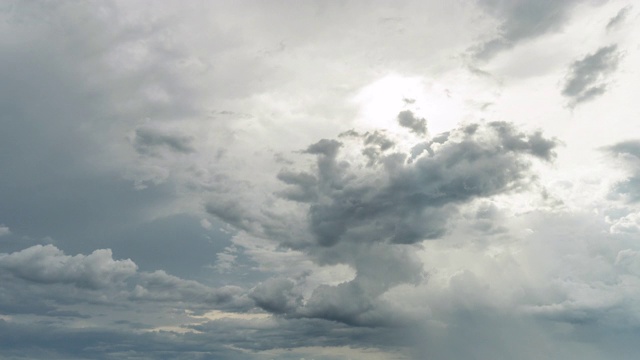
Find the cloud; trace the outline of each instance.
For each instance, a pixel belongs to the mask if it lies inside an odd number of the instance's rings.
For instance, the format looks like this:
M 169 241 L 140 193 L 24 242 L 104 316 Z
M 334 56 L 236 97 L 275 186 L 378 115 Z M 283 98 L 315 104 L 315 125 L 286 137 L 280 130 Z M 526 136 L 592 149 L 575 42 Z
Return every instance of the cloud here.
M 392 326 L 407 319 L 398 320 L 391 306 L 380 297 L 395 286 L 402 284 L 420 284 L 425 278 L 422 263 L 413 253 L 424 240 L 441 238 L 447 234 L 460 207 L 473 201 L 528 188 L 532 160 L 552 161 L 556 140 L 546 138 L 539 132 L 525 133 L 505 121 L 464 125 L 430 140 L 419 139 L 417 145 L 430 150 L 416 153 L 409 147 L 406 153 L 390 150 L 379 154 L 375 163 L 360 149 L 369 147 L 375 140 L 367 141 L 373 133 L 361 135 L 355 132 L 348 136 L 341 136 L 341 140 L 323 139 L 307 147 L 301 154 L 315 155 L 316 165 L 306 172 L 281 171 L 279 177 L 286 190 L 275 193 L 285 200 L 293 200 L 298 210 L 289 212 L 278 220 L 283 229 L 301 228 L 301 236 L 297 237 L 277 232 L 263 232 L 265 224 L 252 228 L 239 228 L 303 252 L 320 265 L 347 264 L 356 271 L 355 279 L 336 285 L 319 285 L 301 299 L 305 276 L 297 280 L 276 277 L 256 287 L 251 296 L 262 309 L 292 318 L 319 318 L 361 326 Z M 233 218 L 244 219 L 242 211 L 235 211 Z
M 609 20 L 609 21 L 606 26 L 606 31 L 610 31 L 618 27 L 625 21 L 628 16 L 630 11 L 631 11 L 632 7 L 631 5 L 628 5 L 619 10 L 617 14 Z
M 640 200 L 640 140 L 626 140 L 605 148 L 606 151 L 620 159 L 625 166 L 628 172 L 627 179 L 617 182 L 612 189 L 612 195 L 615 197 L 622 195 L 628 201 L 633 203 Z
M 579 60 L 573 62 L 566 76 L 566 81 L 562 93 L 565 97 L 569 98 L 569 105 L 572 107 L 584 102 L 589 101 L 605 93 L 608 85 L 606 76 L 616 69 L 621 54 L 617 51 L 617 45 L 610 45 L 603 47 Z
M 197 308 L 206 308 L 212 305 L 230 305 L 225 308 L 244 308 L 251 307 L 252 303 L 244 296 L 247 291 L 237 286 L 226 286 L 215 289 L 204 285 L 196 281 L 182 279 L 160 270 L 151 273 L 145 272 L 139 274 L 139 280 L 132 292 L 131 299 L 138 300 L 156 301 L 165 302 L 169 301 L 174 302 L 185 302 L 191 304 Z
M 626 154 L 634 157 L 640 159 L 640 140 L 627 140 L 610 146 L 607 149 L 615 154 Z
M 212 344 L 210 339 L 206 339 L 202 337 L 178 336 L 172 333 L 163 332 L 147 333 L 121 329 L 81 327 L 77 328 L 66 327 L 49 324 L 22 324 L 0 320 L 0 354 L 9 358 L 22 359 L 56 358 L 79 359 L 103 359 L 143 357 L 149 359 L 162 359 L 168 356 L 175 359 L 191 359 L 198 358 L 204 355 L 221 359 L 242 358 L 242 353 L 236 350 L 232 350 L 219 343 Z M 184 347 L 185 341 L 192 342 L 191 346 Z
M 143 128 L 145 127 L 136 129 L 133 144 L 137 151 L 143 154 L 150 154 L 154 153 L 154 149 L 160 148 L 164 148 L 174 152 L 185 154 L 191 153 L 195 151 L 192 144 L 193 138 L 189 136 L 167 132 L 152 128 Z
M 400 125 L 409 129 L 417 134 L 422 135 L 426 135 L 427 129 L 427 124 L 425 118 L 416 118 L 414 114 L 410 110 L 406 110 L 398 113 L 398 121 Z
M 489 59 L 502 51 L 512 48 L 521 42 L 529 40 L 553 31 L 560 30 L 567 20 L 570 10 L 579 2 L 575 0 L 520 0 L 512 1 L 490 0 L 478 0 L 479 5 L 501 22 L 499 28 L 499 35 L 492 39 L 481 44 L 473 49 L 474 56 L 481 59 Z
M 88 303 L 103 306 L 131 306 L 136 307 L 140 304 L 152 302 L 161 307 L 180 307 L 193 311 L 205 311 L 215 308 L 236 310 L 252 308 L 254 303 L 246 296 L 246 290 L 236 286 L 225 286 L 213 288 L 192 280 L 183 279 L 160 271 L 150 272 L 138 271 L 137 265 L 131 260 L 113 260 L 111 249 L 99 249 L 88 255 L 67 255 L 53 245 L 37 245 L 26 249 L 12 253 L 0 253 L 0 268 L 2 272 L 0 290 L 7 295 L 0 298 L 0 309 L 6 313 L 39 314 L 53 317 L 70 316 L 65 314 L 77 314 L 74 308 L 68 309 L 67 306 L 75 306 Z
M 293 292 L 294 282 L 288 279 L 280 278 L 272 278 L 256 286 L 250 295 L 257 305 L 267 311 L 277 314 L 282 314 L 294 311 L 298 307 L 301 305 L 302 298 L 300 295 Z
M 277 176 L 278 179 L 284 183 L 290 185 L 288 188 L 277 193 L 280 196 L 293 201 L 308 202 L 314 200 L 317 196 L 317 178 L 309 173 L 303 172 L 281 171 Z
M 124 280 L 137 272 L 137 266 L 130 260 L 113 260 L 111 250 L 107 249 L 97 250 L 88 255 L 80 255 L 72 256 L 66 255 L 53 245 L 37 245 L 12 254 L 0 254 L 0 268 L 16 277 L 26 280 L 45 284 L 64 283 L 91 289 L 99 289 Z
M 359 2 L 311 3 L 253 3 L 209 2 L 192 6 L 116 0 L 87 6 L 63 2 L 13 2 L 0 15 L 0 123 L 0 220 L 12 228 L 0 243 L 0 358 L 144 359 L 457 358 L 629 358 L 637 354 L 638 282 L 637 210 L 632 200 L 612 211 L 608 198 L 581 207 L 540 205 L 542 184 L 549 198 L 566 200 L 547 183 L 565 175 L 564 162 L 538 173 L 538 162 L 554 160 L 558 140 L 502 122 L 452 124 L 489 117 L 525 122 L 534 127 L 554 123 L 544 134 L 569 134 L 558 128 L 566 114 L 552 110 L 559 91 L 530 96 L 558 60 L 547 56 L 535 84 L 514 74 L 506 51 L 493 68 L 506 74 L 492 107 L 479 109 L 477 96 L 488 88 L 474 87 L 456 54 L 479 42 L 475 59 L 487 59 L 534 38 L 538 47 L 557 48 L 580 32 L 571 26 L 549 38 L 541 38 L 565 26 L 577 1 L 478 0 L 490 19 L 473 2 L 405 1 L 364 6 Z M 414 77 L 414 86 L 401 81 L 374 90 L 381 95 L 349 102 L 363 88 L 391 72 Z M 633 143 L 612 150 L 636 177 Z M 599 14 L 580 3 L 579 15 L 604 26 L 614 13 Z M 607 90 L 597 81 L 575 96 L 592 97 Z M 637 184 L 630 182 L 615 191 L 629 201 Z M 629 49 L 634 37 L 626 36 L 614 53 Z M 565 189 L 582 198 L 578 185 Z M 436 126 L 452 131 L 432 135 Z M 500 35 L 487 29 L 498 22 Z
M 10 235 L 11 233 L 10 229 L 7 226 L 0 224 L 0 236 Z
M 554 141 L 543 138 L 540 132 L 528 135 L 518 131 L 508 123 L 497 123 L 475 125 L 456 130 L 430 154 L 426 153 L 409 163 L 407 154 L 395 153 L 385 156 L 381 161 L 383 165 L 375 170 L 375 174 L 352 172 L 349 163 L 338 160 L 339 142 L 325 139 L 309 147 L 307 153 L 319 154 L 317 161 L 317 175 L 322 201 L 310 202 L 309 213 L 310 229 L 321 246 L 331 246 L 343 240 L 372 242 L 413 243 L 442 235 L 446 228 L 448 214 L 459 204 L 480 197 L 488 197 L 523 185 L 529 165 L 525 158 L 529 155 L 549 161 L 553 156 Z M 428 143 L 426 147 L 436 147 L 434 143 Z

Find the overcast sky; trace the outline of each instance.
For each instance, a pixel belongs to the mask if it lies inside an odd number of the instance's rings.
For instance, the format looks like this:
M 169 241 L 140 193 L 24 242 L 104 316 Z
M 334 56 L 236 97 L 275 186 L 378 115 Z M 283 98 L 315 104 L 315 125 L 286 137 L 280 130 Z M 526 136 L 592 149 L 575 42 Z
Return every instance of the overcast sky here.
M 640 5 L 628 0 L 274 1 L 0 1 L 0 357 L 4 359 L 572 359 L 600 360 L 636 359 L 640 350 L 640 68 Z

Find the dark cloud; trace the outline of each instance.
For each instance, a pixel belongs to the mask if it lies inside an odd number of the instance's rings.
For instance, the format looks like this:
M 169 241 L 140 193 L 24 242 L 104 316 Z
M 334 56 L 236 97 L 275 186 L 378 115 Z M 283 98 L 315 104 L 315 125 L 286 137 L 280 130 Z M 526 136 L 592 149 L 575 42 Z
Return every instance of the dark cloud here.
M 174 152 L 185 154 L 194 152 L 195 150 L 192 144 L 193 140 L 193 137 L 180 134 L 171 133 L 157 129 L 146 127 L 148 128 L 138 128 L 135 132 L 135 137 L 133 141 L 135 147 L 137 151 L 143 154 L 152 154 L 156 151 L 158 147 L 167 149 Z
M 278 314 L 289 313 L 296 310 L 301 304 L 303 297 L 293 291 L 295 284 L 292 280 L 281 278 L 272 278 L 260 284 L 254 289 L 250 295 L 257 305 L 267 311 Z
M 632 6 L 628 5 L 619 10 L 617 14 L 609 20 L 605 28 L 609 31 L 614 29 L 621 25 L 626 19 L 628 17 L 630 10 L 631 12 Z
M 290 200 L 304 202 L 314 201 L 317 197 L 317 178 L 309 173 L 301 172 L 281 171 L 277 176 L 278 179 L 284 183 L 290 185 L 288 188 L 277 193 L 278 195 Z
M 528 186 L 532 158 L 548 161 L 553 160 L 556 141 L 542 136 L 541 132 L 524 133 L 505 121 L 466 125 L 424 143 L 421 151 L 411 150 L 412 156 L 400 152 L 380 153 L 375 164 L 368 163 L 365 171 L 352 155 L 354 150 L 369 147 L 365 139 L 372 134 L 352 136 L 356 143 L 345 143 L 324 139 L 308 147 L 305 153 L 316 155 L 316 167 L 309 173 L 280 175 L 282 182 L 300 191 L 301 186 L 314 195 L 304 202 L 300 196 L 294 199 L 307 208 L 306 227 L 313 239 L 284 237 L 276 238 L 286 245 L 303 250 L 321 264 L 345 263 L 354 268 L 357 274 L 353 280 L 336 286 L 320 286 L 302 303 L 294 290 L 296 283 L 282 279 L 260 285 L 252 296 L 258 305 L 268 311 L 293 317 L 321 318 L 359 326 L 393 326 L 408 319 L 398 320 L 379 297 L 396 284 L 421 283 L 425 278 L 421 262 L 412 255 L 415 250 L 411 245 L 443 236 L 448 230 L 459 206 L 477 199 L 486 198 Z M 350 155 L 342 156 L 343 151 Z
M 566 76 L 566 81 L 562 93 L 566 97 L 570 99 L 569 104 L 572 107 L 580 103 L 591 100 L 605 93 L 608 85 L 606 76 L 616 69 L 619 61 L 620 54 L 617 50 L 617 45 L 612 45 L 601 48 L 593 53 L 586 56 L 582 59 L 572 63 Z
M 461 130 L 440 144 L 436 152 L 419 157 L 409 164 L 407 155 L 396 153 L 386 156 L 382 161 L 383 167 L 377 171 L 389 179 L 384 183 L 374 184 L 359 178 L 357 173 L 348 173 L 348 165 L 337 167 L 338 143 L 325 140 L 317 144 L 333 144 L 325 147 L 318 159 L 319 188 L 324 198 L 331 201 L 311 202 L 309 210 L 310 229 L 320 245 L 331 246 L 343 240 L 401 243 L 411 243 L 442 235 L 446 229 L 446 214 L 452 210 L 451 206 L 480 197 L 487 197 L 517 187 L 527 177 L 528 163 L 523 156 L 530 155 L 549 161 L 553 156 L 554 141 L 543 138 L 540 132 L 528 135 L 518 131 L 511 125 L 506 123 L 492 123 L 481 126 L 472 132 Z
M 303 350 L 309 347 L 343 347 L 368 350 L 382 349 L 395 352 L 397 357 L 402 358 L 402 353 L 398 351 L 399 347 L 408 345 L 411 340 L 410 334 L 401 329 L 351 327 L 330 321 L 314 319 L 283 319 L 274 318 L 254 321 L 222 319 L 189 326 L 184 329 L 198 332 L 179 333 L 163 331 L 143 332 L 124 328 L 67 327 L 49 323 L 23 324 L 0 319 L 0 356 L 9 359 L 135 359 L 140 358 L 156 360 L 163 359 L 193 360 L 200 359 L 246 360 L 272 358 L 298 360 L 303 356 L 320 359 L 343 359 L 339 356 L 316 354 L 313 349 Z M 265 352 L 271 350 L 279 350 L 279 353 Z
M 395 145 L 394 141 L 385 136 L 382 132 L 376 131 L 372 133 L 366 133 L 364 136 L 364 145 L 374 145 L 380 149 L 381 151 L 385 151 L 391 148 Z
M 423 118 L 417 118 L 410 110 L 406 110 L 399 113 L 397 118 L 400 125 L 409 129 L 419 135 L 426 135 L 427 131 L 427 121 Z
M 474 55 L 481 59 L 488 59 L 500 52 L 514 47 L 520 42 L 530 40 L 544 34 L 561 29 L 570 11 L 580 1 L 574 0 L 517 0 L 513 1 L 491 0 L 481 0 L 477 2 L 489 13 L 501 21 L 498 37 L 483 43 L 473 50 Z
M 287 352 L 293 352 L 296 348 L 313 346 L 320 347 L 335 346 L 339 347 L 346 346 L 354 348 L 371 349 L 397 350 L 410 344 L 410 331 L 401 328 L 367 327 L 355 327 L 332 321 L 318 319 L 296 318 L 276 318 L 263 322 L 253 323 L 249 322 L 241 323 L 214 321 L 194 326 L 192 328 L 207 334 L 201 337 L 215 339 L 219 343 L 232 344 L 239 348 L 254 351 L 261 351 L 275 349 L 288 349 Z M 324 359 L 323 355 L 314 354 L 312 349 L 308 357 Z M 327 359 L 343 359 L 344 357 L 338 355 L 334 357 L 327 355 Z M 403 358 L 402 353 L 397 351 L 398 358 Z M 294 358 L 299 359 L 300 355 Z
M 138 277 L 139 279 L 132 293 L 130 298 L 136 300 L 158 301 L 165 302 L 184 302 L 194 304 L 198 307 L 206 307 L 210 305 L 221 305 L 226 304 L 245 308 L 252 305 L 243 295 L 247 292 L 238 286 L 226 286 L 216 289 L 204 285 L 195 281 L 182 279 L 160 270 L 150 273 L 140 273 Z
M 159 332 L 151 332 L 147 333 L 103 328 L 74 328 L 63 327 L 47 324 L 19 324 L 0 320 L 0 354 L 3 358 L 14 359 L 51 359 L 60 358 L 71 359 L 132 359 L 136 358 L 157 359 L 245 359 L 254 357 L 244 355 L 240 352 L 226 348 L 220 343 L 206 344 L 212 340 L 202 337 L 186 335 L 176 337 L 175 333 Z

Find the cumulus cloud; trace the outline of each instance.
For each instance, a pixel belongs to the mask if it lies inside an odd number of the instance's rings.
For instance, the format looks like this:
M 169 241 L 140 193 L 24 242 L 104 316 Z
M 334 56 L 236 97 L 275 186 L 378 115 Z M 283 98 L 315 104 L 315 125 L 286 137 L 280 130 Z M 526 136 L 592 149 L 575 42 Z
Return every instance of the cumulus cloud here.
M 347 264 L 356 271 L 355 279 L 338 285 L 320 285 L 302 299 L 299 288 L 305 282 L 274 278 L 257 286 L 251 296 L 259 306 L 268 311 L 290 317 L 321 318 L 361 326 L 391 326 L 396 322 L 388 304 L 380 298 L 390 289 L 400 284 L 419 284 L 426 278 L 421 261 L 414 256 L 416 243 L 445 236 L 460 207 L 472 201 L 527 188 L 530 181 L 530 166 L 533 159 L 551 161 L 554 157 L 555 140 L 545 138 L 540 132 L 524 133 L 508 122 L 492 122 L 466 125 L 426 141 L 421 135 L 416 146 L 429 150 L 416 153 L 411 148 L 405 153 L 389 148 L 372 164 L 363 148 L 370 147 L 374 140 L 367 141 L 373 133 L 361 135 L 355 131 L 339 140 L 323 139 L 307 147 L 302 154 L 315 155 L 316 161 L 314 168 L 304 172 L 284 171 L 278 176 L 286 189 L 277 193 L 281 198 L 294 201 L 302 212 L 292 213 L 280 220 L 284 228 L 288 222 L 294 227 L 302 224 L 306 235 L 299 237 L 281 236 L 272 232 L 270 238 L 285 246 L 301 250 L 320 264 Z M 376 142 L 386 140 L 378 135 Z
M 216 308 L 237 310 L 251 308 L 254 304 L 246 295 L 246 290 L 236 286 L 225 286 L 218 288 L 213 288 L 192 280 L 183 279 L 160 271 L 150 272 L 138 271 L 137 265 L 131 260 L 114 260 L 110 249 L 99 249 L 88 255 L 66 255 L 63 251 L 52 245 L 38 245 L 12 253 L 0 253 L 0 268 L 2 272 L 0 289 L 11 296 L 0 297 L 0 309 L 6 312 L 41 314 L 58 317 L 64 315 L 65 306 L 86 303 L 97 303 L 107 305 L 130 305 L 143 302 L 152 302 L 165 306 L 169 304 L 181 306 L 194 311 Z M 24 304 L 17 308 L 15 304 Z
M 4 225 L 0 224 L 0 236 L 3 236 L 11 234 L 10 228 Z
M 250 296 L 255 301 L 257 305 L 266 310 L 273 313 L 280 314 L 295 311 L 297 307 L 301 305 L 302 297 L 293 291 L 295 285 L 294 282 L 288 279 L 280 278 L 272 278 L 258 285 L 252 292 Z
M 73 284 L 77 286 L 93 289 L 102 288 L 123 280 L 136 273 L 137 267 L 132 260 L 114 260 L 110 249 L 97 250 L 88 255 L 81 255 L 72 256 L 66 255 L 59 249 L 52 245 L 38 245 L 12 254 L 0 254 L 0 268 L 14 276 L 25 280 L 47 284 L 64 283 Z
M 446 229 L 448 215 L 456 205 L 480 197 L 486 197 L 510 190 L 524 184 L 529 166 L 527 155 L 550 161 L 553 156 L 554 140 L 545 139 L 540 133 L 529 134 L 521 133 L 510 124 L 497 122 L 481 125 L 471 125 L 447 135 L 442 143 L 427 142 L 424 147 L 435 148 L 432 153 L 426 152 L 409 163 L 409 155 L 397 152 L 387 155 L 381 161 L 383 165 L 371 173 L 360 173 L 349 170 L 353 167 L 337 158 L 341 143 L 325 139 L 309 147 L 307 153 L 318 154 L 316 175 L 319 180 L 320 201 L 310 202 L 309 211 L 310 230 L 320 245 L 331 246 L 343 240 L 372 242 L 413 243 L 426 239 L 441 236 Z
M 572 63 L 566 76 L 566 81 L 562 93 L 565 97 L 569 98 L 569 105 L 573 107 L 580 103 L 588 101 L 604 94 L 607 90 L 608 84 L 606 76 L 613 72 L 617 67 L 620 56 L 620 54 L 617 50 L 617 45 L 611 45 L 603 47 L 579 60 Z

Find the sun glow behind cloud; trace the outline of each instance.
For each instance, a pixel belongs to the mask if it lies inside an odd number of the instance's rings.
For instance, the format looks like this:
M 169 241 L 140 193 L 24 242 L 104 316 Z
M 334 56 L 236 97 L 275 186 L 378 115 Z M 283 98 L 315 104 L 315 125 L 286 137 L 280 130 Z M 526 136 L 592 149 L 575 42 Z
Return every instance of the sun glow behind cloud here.
M 450 89 L 436 82 L 430 84 L 422 77 L 412 77 L 396 75 L 388 75 L 363 88 L 353 100 L 360 108 L 360 113 L 356 123 L 357 127 L 374 130 L 385 130 L 397 135 L 407 132 L 398 123 L 397 118 L 399 111 L 403 109 L 410 109 L 416 116 L 426 118 L 430 133 L 435 134 L 450 130 L 461 120 L 465 111 L 463 102 L 458 98 L 452 98 Z

